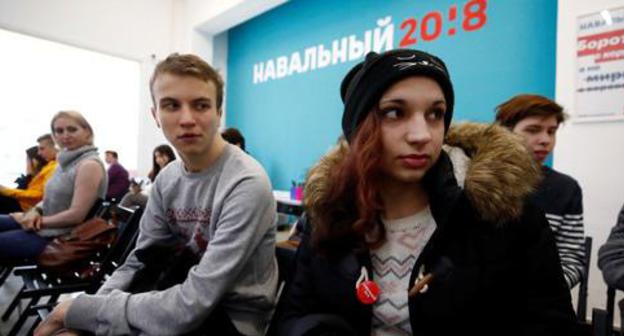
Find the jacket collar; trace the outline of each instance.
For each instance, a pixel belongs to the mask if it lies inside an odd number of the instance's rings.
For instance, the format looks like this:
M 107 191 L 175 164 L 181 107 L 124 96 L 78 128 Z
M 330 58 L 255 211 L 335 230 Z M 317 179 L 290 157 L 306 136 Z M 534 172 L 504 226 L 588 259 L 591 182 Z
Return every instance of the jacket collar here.
M 424 182 L 430 193 L 432 212 L 438 225 L 443 225 L 447 219 L 449 207 L 464 194 L 481 219 L 496 224 L 516 219 L 521 216 L 525 198 L 534 190 L 541 178 L 540 168 L 533 160 L 520 138 L 501 126 L 473 123 L 465 123 L 451 126 L 445 140 L 446 145 L 438 161 L 426 175 Z M 349 149 L 347 142 L 341 142 L 319 161 L 311 170 L 306 181 L 304 201 L 306 210 L 311 216 L 323 210 L 321 206 L 322 202 L 328 195 L 328 175 L 345 156 Z M 447 155 L 454 148 L 462 149 L 468 159 L 461 162 L 461 155 Z M 463 185 L 458 184 L 456 176 L 460 177 L 462 172 L 465 177 Z

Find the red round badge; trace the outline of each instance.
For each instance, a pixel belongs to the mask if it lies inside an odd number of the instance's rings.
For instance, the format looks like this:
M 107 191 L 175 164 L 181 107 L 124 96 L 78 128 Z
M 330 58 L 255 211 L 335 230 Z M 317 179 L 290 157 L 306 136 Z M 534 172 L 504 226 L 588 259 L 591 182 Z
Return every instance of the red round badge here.
M 357 285 L 356 292 L 358 300 L 362 303 L 368 305 L 375 303 L 377 301 L 380 291 L 379 287 L 375 282 L 366 280 L 368 281 L 363 281 Z

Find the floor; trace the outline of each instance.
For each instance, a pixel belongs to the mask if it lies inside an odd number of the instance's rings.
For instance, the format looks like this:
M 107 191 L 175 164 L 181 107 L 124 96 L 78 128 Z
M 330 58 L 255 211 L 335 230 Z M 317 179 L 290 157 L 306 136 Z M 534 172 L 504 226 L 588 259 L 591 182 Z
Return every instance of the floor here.
M 7 279 L 7 280 L 0 288 L 0 315 L 4 313 L 7 307 L 19 289 L 21 284 L 19 279 L 12 275 Z M 9 331 L 16 320 L 18 319 L 19 313 L 18 311 L 14 311 L 9 320 L 5 322 L 0 320 L 0 335 L 8 335 Z M 27 331 L 28 327 L 24 327 L 22 331 L 18 335 L 27 335 Z M 26 322 L 26 326 L 31 326 L 34 320 L 32 319 Z M 17 309 L 21 311 L 21 307 Z
M 7 307 L 18 291 L 21 286 L 21 282 L 19 278 L 11 275 L 7 280 L 0 288 L 0 316 L 4 313 Z M 10 317 L 8 321 L 0 321 L 0 336 L 7 336 L 12 326 L 18 318 L 20 312 L 25 303 L 23 303 Z M 277 232 L 277 241 L 285 240 L 289 237 L 288 225 L 285 230 Z M 18 335 L 27 335 L 28 330 L 34 321 L 34 317 L 28 320 Z M 287 218 L 281 218 L 282 221 L 287 222 Z

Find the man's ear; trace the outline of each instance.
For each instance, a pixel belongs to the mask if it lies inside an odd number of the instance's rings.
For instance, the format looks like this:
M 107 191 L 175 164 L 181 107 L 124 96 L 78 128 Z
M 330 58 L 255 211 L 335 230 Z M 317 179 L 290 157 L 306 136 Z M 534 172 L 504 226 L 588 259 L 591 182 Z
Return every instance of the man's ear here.
M 223 116 L 223 112 L 222 108 L 218 108 L 217 113 L 219 117 L 222 117 Z
M 160 128 L 160 124 L 156 113 L 156 110 L 153 106 L 150 110 L 153 118 L 154 118 L 157 127 Z

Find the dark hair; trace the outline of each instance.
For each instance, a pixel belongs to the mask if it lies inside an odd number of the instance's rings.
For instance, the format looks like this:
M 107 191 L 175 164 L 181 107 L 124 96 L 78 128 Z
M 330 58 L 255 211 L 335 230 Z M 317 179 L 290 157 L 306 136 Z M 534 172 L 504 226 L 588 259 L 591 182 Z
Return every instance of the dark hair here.
M 213 82 L 216 88 L 216 106 L 220 110 L 223 100 L 223 88 L 224 84 L 222 78 L 217 71 L 201 58 L 192 54 L 182 54 L 174 53 L 169 55 L 166 59 L 158 63 L 150 80 L 150 91 L 154 107 L 156 104 L 154 93 L 154 84 L 158 76 L 167 73 L 179 76 L 188 76 L 196 78 L 206 82 Z
M 40 171 L 47 163 L 47 162 L 38 152 L 38 146 L 34 146 L 29 148 L 26 151 L 27 159 L 31 161 L 33 164 L 33 175 L 35 175 L 40 172 Z
M 379 113 L 374 112 L 367 115 L 358 127 L 345 154 L 329 173 L 326 193 L 328 197 L 322 200 L 322 204 L 317 204 L 315 208 L 323 211 L 310 211 L 315 225 L 312 238 L 312 244 L 321 251 L 327 252 L 339 250 L 346 247 L 345 240 L 356 237 L 359 242 L 365 242 L 371 248 L 379 246 L 385 239 L 385 229 L 378 219 L 383 207 L 383 203 L 380 197 L 381 158 L 379 154 L 382 150 L 380 119 Z M 374 236 L 366 237 L 366 233 L 376 232 Z M 342 146 L 346 146 L 346 141 L 342 141 Z
M 227 128 L 227 129 L 223 131 L 221 135 L 228 143 L 235 145 L 240 145 L 240 147 L 244 152 L 245 148 L 245 139 L 242 134 L 238 129 L 234 128 Z
M 148 175 L 149 179 L 153 182 L 160 171 L 161 167 L 157 163 L 155 158 L 155 154 L 157 153 L 163 154 L 169 158 L 168 164 L 172 161 L 176 160 L 176 156 L 173 150 L 168 144 L 163 144 L 156 147 L 153 151 L 152 160 L 153 158 L 153 167 Z
M 514 128 L 516 124 L 525 118 L 535 116 L 546 117 L 555 116 L 558 124 L 562 122 L 567 118 L 563 111 L 563 107 L 551 100 L 543 96 L 527 94 L 522 94 L 514 97 L 503 103 L 496 108 L 496 122 L 501 125 L 510 129 Z
M 130 187 L 136 186 L 140 188 L 142 187 L 143 182 L 138 180 L 134 178 L 133 178 L 129 180 Z
M 118 153 L 116 151 L 108 150 L 104 152 L 106 153 L 104 154 L 110 154 L 110 155 L 114 157 L 112 158 L 118 159 Z

